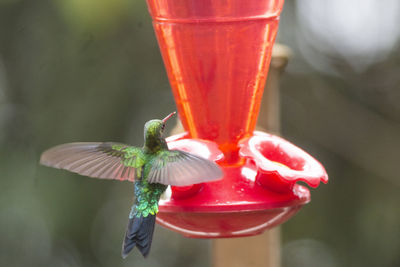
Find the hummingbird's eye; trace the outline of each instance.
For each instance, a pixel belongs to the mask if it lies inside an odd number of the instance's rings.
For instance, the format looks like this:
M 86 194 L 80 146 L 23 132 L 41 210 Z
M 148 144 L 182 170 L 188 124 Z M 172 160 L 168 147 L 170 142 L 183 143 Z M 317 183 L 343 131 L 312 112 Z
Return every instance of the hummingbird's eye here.
M 164 130 L 165 126 L 165 124 L 162 124 L 161 129 Z

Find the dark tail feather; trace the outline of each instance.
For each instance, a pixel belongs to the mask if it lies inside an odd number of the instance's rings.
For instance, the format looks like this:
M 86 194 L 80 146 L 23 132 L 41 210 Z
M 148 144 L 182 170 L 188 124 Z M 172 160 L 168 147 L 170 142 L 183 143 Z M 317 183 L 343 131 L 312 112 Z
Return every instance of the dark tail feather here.
M 122 251 L 122 257 L 125 259 L 132 249 L 136 246 L 144 257 L 147 257 L 150 251 L 154 229 L 156 216 L 150 214 L 146 217 L 136 217 L 136 216 L 129 220 L 127 229 L 123 244 Z

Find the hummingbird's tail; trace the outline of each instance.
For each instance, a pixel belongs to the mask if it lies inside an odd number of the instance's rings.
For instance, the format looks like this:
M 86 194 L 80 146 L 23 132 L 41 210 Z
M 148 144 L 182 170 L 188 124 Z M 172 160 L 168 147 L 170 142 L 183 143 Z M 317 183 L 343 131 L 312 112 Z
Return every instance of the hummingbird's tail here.
M 144 257 L 148 255 L 150 251 L 152 240 L 155 224 L 156 215 L 149 214 L 148 216 L 144 217 L 143 216 L 130 218 L 129 221 L 122 248 L 122 257 L 125 259 L 132 249 L 136 246 Z

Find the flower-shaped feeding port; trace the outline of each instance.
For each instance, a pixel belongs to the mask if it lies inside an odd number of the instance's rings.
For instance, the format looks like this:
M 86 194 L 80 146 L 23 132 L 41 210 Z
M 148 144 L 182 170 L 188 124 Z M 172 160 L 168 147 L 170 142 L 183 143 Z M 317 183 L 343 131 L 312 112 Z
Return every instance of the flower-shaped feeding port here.
M 157 220 L 161 225 L 191 237 L 207 238 L 247 236 L 258 234 L 289 219 L 306 203 L 310 201 L 310 194 L 307 188 L 295 183 L 302 180 L 315 188 L 320 181 L 327 182 L 327 175 L 321 164 L 305 152 L 282 138 L 254 131 L 270 62 L 272 49 L 278 28 L 279 16 L 283 6 L 283 0 L 147 0 L 154 27 L 180 118 L 187 133 L 171 137 L 167 141 L 169 147 L 188 151 L 215 161 L 223 168 L 224 178 L 218 181 L 182 187 L 172 187 L 170 191 L 160 202 Z
M 160 201 L 160 211 L 157 219 L 160 224 L 170 229 L 189 237 L 206 238 L 235 237 L 255 235 L 284 222 L 296 213 L 302 206 L 310 201 L 310 193 L 306 187 L 296 184 L 297 181 L 302 181 L 314 187 L 318 185 L 320 181 L 327 182 L 327 175 L 321 164 L 301 149 L 279 137 L 255 131 L 253 136 L 240 143 L 240 153 L 248 159 L 242 164 L 234 166 L 223 166 L 225 175 L 223 180 L 184 187 L 172 187 L 168 195 Z M 169 147 L 188 151 L 220 163 L 223 159 L 223 155 L 215 143 L 203 140 L 187 139 L 187 133 L 171 137 L 167 140 Z
M 283 193 L 292 191 L 294 186 L 298 181 L 302 181 L 315 188 L 322 182 L 328 183 L 328 176 L 323 166 L 311 156 L 298 147 L 279 137 L 261 132 L 255 132 L 253 136 L 241 142 L 240 147 L 240 155 L 255 163 L 258 169 L 256 180 L 267 188 L 274 191 Z

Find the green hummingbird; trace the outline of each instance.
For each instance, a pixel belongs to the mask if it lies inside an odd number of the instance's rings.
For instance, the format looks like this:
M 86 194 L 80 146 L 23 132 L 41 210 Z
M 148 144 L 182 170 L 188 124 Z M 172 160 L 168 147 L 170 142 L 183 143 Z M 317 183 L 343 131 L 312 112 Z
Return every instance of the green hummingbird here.
M 149 253 L 151 246 L 159 200 L 162 193 L 166 190 L 168 185 L 182 186 L 217 180 L 221 178 L 223 173 L 219 166 L 211 161 L 184 151 L 176 150 L 169 150 L 163 134 L 167 120 L 177 112 L 173 112 L 161 120 L 156 119 L 146 122 L 144 129 L 144 146 L 141 148 L 114 142 L 84 142 L 63 144 L 49 149 L 41 155 L 40 163 L 46 166 L 68 170 L 86 176 L 105 179 L 126 180 L 134 182 L 134 201 L 129 216 L 129 220 L 122 247 L 122 257 L 126 258 L 135 246 L 145 258 Z

